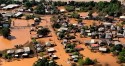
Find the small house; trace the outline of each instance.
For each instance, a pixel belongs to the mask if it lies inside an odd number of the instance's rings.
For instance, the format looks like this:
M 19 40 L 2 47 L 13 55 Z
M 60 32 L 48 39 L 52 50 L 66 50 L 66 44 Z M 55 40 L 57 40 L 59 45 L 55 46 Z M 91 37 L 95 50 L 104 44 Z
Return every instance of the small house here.
M 61 27 L 61 28 L 57 30 L 60 32 L 69 30 L 68 29 L 68 28 Z
M 16 17 L 19 17 L 23 15 L 23 13 L 22 12 L 18 12 L 17 13 L 16 12 L 14 16 Z
M 63 39 L 62 44 L 65 44 L 69 41 L 67 39 Z
M 49 42 L 47 42 L 45 44 L 47 47 L 51 47 L 53 45 Z
M 52 55 L 52 59 L 57 59 L 59 58 L 55 55 Z
M 74 48 L 79 51 L 79 50 L 83 50 L 84 49 L 80 46 L 78 45 Z
M 55 52 L 55 49 L 54 48 L 50 48 L 46 50 L 51 53 L 51 52 Z
M 125 16 L 121 16 L 119 17 L 121 20 L 125 20 Z
M 30 47 L 23 47 L 25 53 L 30 53 Z
M 18 49 L 14 52 L 17 54 L 23 53 L 25 51 L 22 49 Z
M 10 9 L 16 8 L 20 6 L 17 4 L 10 4 L 2 8 L 3 9 L 7 10 Z
M 97 50 L 99 46 L 99 44 L 92 44 L 90 45 L 91 49 Z
M 104 52 L 108 51 L 107 50 L 107 48 L 103 47 L 99 47 L 99 51 Z
M 61 14 L 62 13 L 67 11 L 64 9 L 60 9 Z
M 42 48 L 41 47 L 37 47 L 36 49 L 38 53 L 42 51 Z
M 87 45 L 96 43 L 95 42 L 95 40 L 93 39 L 89 40 L 87 40 L 83 42 Z
M 117 45 L 122 43 L 118 41 L 114 41 L 114 45 Z
M 14 50 L 7 50 L 7 54 L 14 54 Z

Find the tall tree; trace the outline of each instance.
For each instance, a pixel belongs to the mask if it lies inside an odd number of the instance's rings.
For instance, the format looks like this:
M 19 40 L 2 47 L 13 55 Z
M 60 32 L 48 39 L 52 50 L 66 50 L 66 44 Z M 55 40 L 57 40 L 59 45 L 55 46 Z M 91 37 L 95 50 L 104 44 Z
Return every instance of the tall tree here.
M 50 30 L 47 28 L 43 28 L 40 30 L 38 30 L 37 34 L 45 36 L 49 34 Z
M 9 28 L 5 28 L 5 26 L 2 30 L 2 33 L 3 37 L 8 38 L 8 37 L 10 34 L 10 29 Z

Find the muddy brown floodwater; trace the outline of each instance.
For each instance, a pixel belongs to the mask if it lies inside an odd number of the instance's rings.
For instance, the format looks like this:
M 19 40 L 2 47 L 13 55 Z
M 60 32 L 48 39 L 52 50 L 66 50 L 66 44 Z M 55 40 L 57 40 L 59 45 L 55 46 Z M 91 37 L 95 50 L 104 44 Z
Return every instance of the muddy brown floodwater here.
M 33 20 L 28 20 L 14 19 L 15 25 L 15 26 L 19 26 L 17 28 L 13 29 L 12 28 L 11 34 L 13 37 L 14 38 L 10 41 L 11 40 L 7 40 L 2 37 L 0 37 L 0 50 L 8 49 L 9 48 L 13 48 L 15 44 L 23 44 L 27 42 L 28 41 L 30 41 L 30 35 L 29 30 L 31 29 L 27 27 L 25 28 L 19 27 L 22 26 L 27 26 L 27 24 L 32 24 L 33 22 Z M 63 45 L 62 45 L 60 40 L 58 40 L 54 30 L 53 30 L 51 26 L 50 19 L 51 16 L 47 15 L 43 17 L 40 18 L 44 19 L 46 20 L 42 20 L 39 26 L 42 26 L 47 27 L 51 30 L 51 34 L 49 34 L 53 36 L 51 37 L 42 38 L 38 39 L 38 41 L 45 42 L 51 41 L 48 39 L 51 39 L 53 43 L 55 43 L 57 46 L 54 47 L 56 51 L 55 55 L 56 54 L 60 59 L 56 60 L 59 65 L 67 66 L 71 66 L 69 65 L 71 64 L 67 63 L 67 58 L 68 60 L 69 56 L 67 53 L 66 54 L 63 48 Z M 84 55 L 85 57 L 82 58 L 89 57 L 92 59 L 96 59 L 104 66 L 105 63 L 111 64 L 109 65 L 113 66 L 120 66 L 120 65 L 116 63 L 117 59 L 117 58 L 112 56 L 112 54 L 103 54 L 96 52 L 98 53 L 94 53 L 89 50 L 85 45 L 84 47 L 84 43 L 82 43 L 81 46 L 82 48 L 83 46 L 84 50 L 80 52 L 80 53 Z M 34 58 L 22 59 L 20 61 L 6 62 L 3 60 L 2 61 L 2 66 L 23 66 L 21 65 L 26 66 L 32 66 L 32 65 L 37 59 L 35 56 Z M 83 20 L 83 22 L 87 25 L 92 25 L 92 24 L 94 21 L 92 20 Z M 80 38 L 78 33 L 77 39 L 78 39 L 83 42 L 85 41 L 82 40 L 88 40 L 91 38 Z M 78 22 L 74 19 L 70 19 L 70 22 L 73 24 Z M 86 13 L 81 13 L 81 15 L 86 15 Z M 122 41 L 125 39 L 121 39 Z M 99 23 L 96 21 L 94 22 L 96 22 Z

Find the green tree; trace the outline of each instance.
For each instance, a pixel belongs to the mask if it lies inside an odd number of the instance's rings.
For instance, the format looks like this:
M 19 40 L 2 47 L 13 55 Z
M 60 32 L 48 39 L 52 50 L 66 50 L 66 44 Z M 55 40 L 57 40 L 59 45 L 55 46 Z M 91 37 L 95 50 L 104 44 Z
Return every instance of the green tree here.
M 93 18 L 93 12 L 91 11 L 89 11 L 88 16 L 91 18 Z
M 61 39 L 65 37 L 65 34 L 62 32 L 59 33 L 59 38 Z
M 5 53 L 4 55 L 3 53 L 3 58 L 7 59 L 11 59 L 13 57 Z
M 113 3 L 117 3 L 119 1 L 117 0 L 112 0 L 109 2 Z
M 42 4 L 41 4 L 37 6 L 34 10 L 35 13 L 38 14 L 45 14 L 45 6 Z
M 62 26 L 58 23 L 54 23 L 52 26 L 55 28 L 57 28 L 57 29 L 61 27 Z
M 3 29 L 2 27 L 2 34 L 4 38 L 8 38 L 9 35 L 10 37 L 10 29 L 8 27 L 4 27 Z
M 123 25 L 125 25 L 125 21 L 124 21 L 120 23 Z
M 44 55 L 44 53 L 42 52 L 40 52 L 40 56 L 43 57 Z
M 118 58 L 120 62 L 125 62 L 125 50 L 121 50 L 123 51 L 119 53 Z
M 72 49 L 76 48 L 75 47 L 75 44 L 67 44 L 66 47 Z
M 24 5 L 27 9 L 28 8 L 32 7 L 32 3 L 28 1 L 24 3 Z
M 50 30 L 47 28 L 42 28 L 42 29 L 37 31 L 37 34 L 45 36 L 49 34 Z
M 84 62 L 84 60 L 83 59 L 79 59 L 78 62 L 79 66 L 83 66 Z
M 79 18 L 80 16 L 77 12 L 73 12 L 71 15 L 72 18 Z
M 85 65 L 90 65 L 94 64 L 93 60 L 89 59 L 91 58 L 86 58 L 84 62 Z
M 82 21 L 82 19 L 78 19 L 78 23 L 81 23 Z
M 120 44 L 116 45 L 115 45 L 114 49 L 120 52 L 122 51 L 123 46 Z
M 65 8 L 68 12 L 75 11 L 75 7 L 73 6 L 65 6 Z
M 35 61 L 37 62 L 32 65 L 34 66 L 58 66 L 55 61 L 49 60 L 46 58 L 41 58 L 43 59 L 39 59 L 38 61 Z

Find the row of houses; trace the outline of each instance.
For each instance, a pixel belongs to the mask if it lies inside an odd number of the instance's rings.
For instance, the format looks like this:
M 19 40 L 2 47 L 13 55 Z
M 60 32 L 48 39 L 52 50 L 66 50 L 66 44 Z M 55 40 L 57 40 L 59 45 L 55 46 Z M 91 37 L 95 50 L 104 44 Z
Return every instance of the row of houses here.
M 21 5 L 15 4 L 11 4 L 7 5 L 3 5 L 5 6 L 1 5 L 2 9 L 6 10 L 16 8 L 20 6 Z
M 24 47 L 19 49 L 13 50 L 14 49 L 7 50 L 7 54 L 14 57 L 18 58 L 19 57 L 23 57 L 21 56 L 26 57 L 28 57 L 31 51 L 30 47 Z

